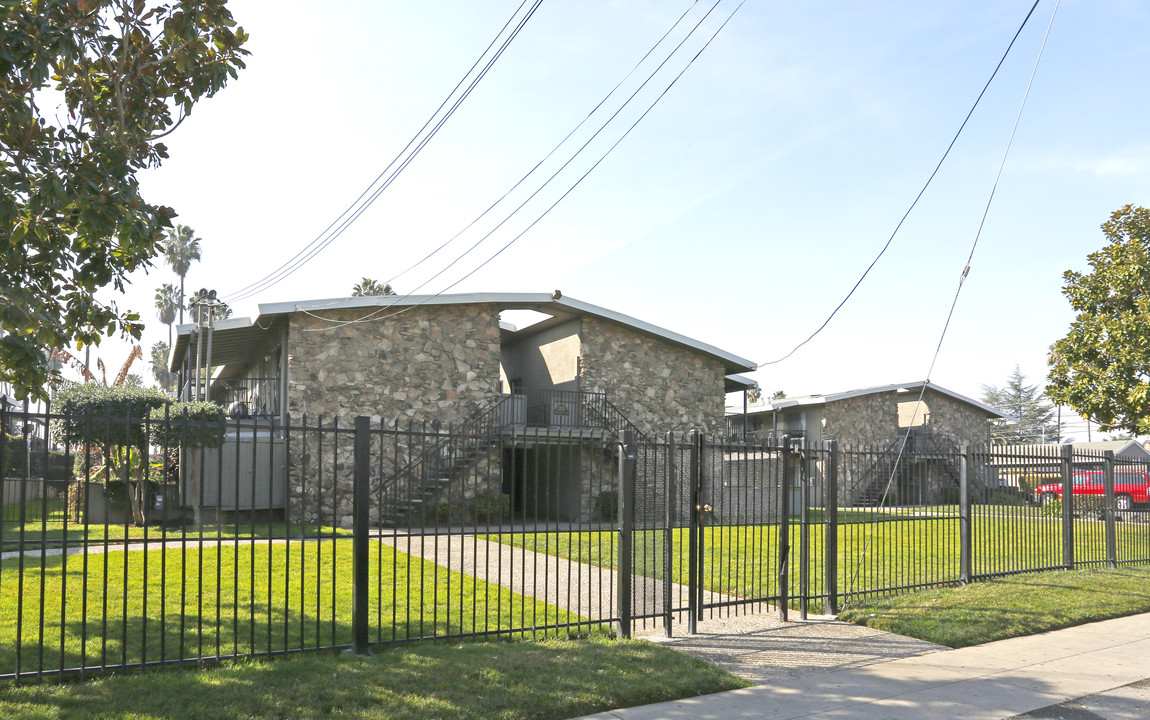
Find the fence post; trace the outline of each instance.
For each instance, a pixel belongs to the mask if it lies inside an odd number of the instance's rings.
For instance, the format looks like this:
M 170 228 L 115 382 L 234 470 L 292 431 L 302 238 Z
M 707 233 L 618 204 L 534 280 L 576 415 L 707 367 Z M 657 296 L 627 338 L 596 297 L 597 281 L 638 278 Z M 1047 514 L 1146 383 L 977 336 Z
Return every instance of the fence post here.
M 1062 498 L 1061 502 L 1062 512 L 1063 566 L 1067 569 L 1073 569 L 1075 564 L 1074 557 L 1073 495 L 1073 478 L 1072 474 L 1073 456 L 1073 446 L 1066 444 L 1062 446 L 1061 460 Z
M 664 629 L 666 638 L 672 636 L 673 615 L 672 610 L 672 586 L 674 553 L 673 548 L 673 537 L 676 518 L 676 453 L 674 433 L 669 431 L 666 435 L 666 443 L 665 450 L 667 457 L 665 462 L 666 484 L 665 531 L 664 542 L 664 585 L 663 589 L 664 609 Z
M 702 620 L 704 601 L 703 578 L 703 565 L 705 554 L 706 535 L 703 520 L 709 517 L 709 508 L 703 496 L 703 469 L 702 452 L 705 446 L 705 436 L 702 431 L 696 429 L 693 448 L 694 459 L 693 463 L 695 468 L 694 472 L 695 482 L 698 489 L 699 505 L 697 509 L 698 516 L 697 555 L 700 565 L 698 578 L 699 582 L 696 591 L 696 608 L 698 615 L 698 619 Z
M 689 482 L 690 490 L 688 548 L 688 634 L 696 634 L 698 617 L 701 611 L 698 590 L 701 585 L 701 567 L 702 559 L 698 551 L 698 540 L 701 535 L 699 526 L 700 494 L 699 472 L 700 464 L 698 440 L 698 430 L 692 430 L 689 436 L 690 452 Z
M 828 457 L 824 492 L 825 526 L 824 532 L 825 568 L 825 586 L 827 590 L 827 613 L 834 615 L 838 615 L 838 467 L 838 441 L 832 440 L 827 443 Z
M 809 486 L 811 474 L 810 469 L 810 453 L 804 442 L 804 446 L 800 451 L 800 523 L 800 568 L 799 591 L 800 617 L 805 621 L 808 617 L 809 575 L 809 527 L 810 523 L 809 510 Z
M 633 434 L 629 430 L 624 433 L 624 444 L 621 448 L 619 471 L 619 498 L 620 528 L 618 544 L 619 568 L 617 574 L 617 591 L 619 618 L 618 634 L 624 638 L 630 638 L 632 629 L 632 539 L 634 524 L 635 478 L 637 447 Z
M 960 465 L 959 504 L 960 536 L 960 583 L 965 586 L 972 581 L 972 508 L 970 488 L 970 473 L 973 466 L 972 458 L 973 450 L 969 445 L 963 444 L 961 451 Z
M 370 418 L 358 415 L 354 420 L 353 524 L 353 653 L 364 655 L 368 654 L 369 630 L 368 626 L 369 612 L 368 574 L 369 566 L 369 492 L 370 444 Z
M 779 507 L 778 555 L 777 566 L 777 580 L 779 597 L 778 612 L 778 619 L 784 622 L 788 621 L 789 590 L 788 567 L 790 547 L 790 526 L 789 522 L 790 508 L 790 488 L 793 475 L 792 461 L 791 438 L 786 434 L 783 438 L 783 473 Z
M 1107 450 L 1104 454 L 1105 471 L 1104 476 L 1104 511 L 1106 552 L 1107 566 L 1112 569 L 1117 568 L 1116 529 L 1114 485 L 1114 473 L 1115 467 L 1113 451 Z

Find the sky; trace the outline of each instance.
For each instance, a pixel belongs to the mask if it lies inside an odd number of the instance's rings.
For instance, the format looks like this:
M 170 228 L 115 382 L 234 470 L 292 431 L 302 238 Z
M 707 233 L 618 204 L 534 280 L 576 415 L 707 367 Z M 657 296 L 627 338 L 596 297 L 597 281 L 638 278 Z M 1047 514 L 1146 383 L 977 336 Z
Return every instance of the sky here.
M 1150 95 L 1144 91 L 1150 62 L 1150 5 L 1132 0 L 1063 0 L 1042 0 L 929 188 L 853 297 L 810 343 L 775 365 L 823 323 L 883 247 L 932 172 L 1032 5 L 1032 0 L 951 2 L 776 2 L 715 0 L 545 0 L 471 94 L 399 176 L 346 231 L 290 278 L 232 306 L 236 315 L 256 317 L 258 304 L 346 296 L 361 277 L 389 280 L 462 230 L 544 158 L 622 79 L 629 77 L 599 112 L 497 209 L 424 264 L 390 282 L 398 292 L 561 292 L 710 343 L 763 366 L 752 375 L 766 392 L 795 396 L 922 380 L 977 398 L 983 385 L 1003 385 L 1016 363 L 1032 383 L 1045 381 L 1047 348 L 1067 331 L 1073 315 L 1061 292 L 1063 271 L 1088 269 L 1087 255 L 1104 245 L 1099 225 L 1124 204 L 1150 205 Z M 250 35 L 248 67 L 218 96 L 203 101 L 167 142 L 171 159 L 140 177 L 146 199 L 173 207 L 201 239 L 203 258 L 187 275 L 188 290 L 210 287 L 226 298 L 275 270 L 318 237 L 402 151 L 520 5 L 518 0 L 411 2 L 232 2 L 232 13 Z M 160 263 L 136 275 L 118 306 L 139 310 L 148 323 L 143 348 L 168 337 L 153 308 L 155 288 L 176 276 Z M 1048 27 L 1049 36 L 980 235 L 979 228 Z M 439 278 L 427 279 L 510 214 L 510 220 Z M 977 246 L 933 370 L 931 364 L 977 233 Z M 646 75 L 700 21 L 699 29 L 644 87 Z M 118 366 L 127 346 L 106 341 L 96 352 Z M 686 10 L 682 21 L 644 66 L 627 75 Z M 593 132 L 633 92 L 635 96 L 595 138 Z M 517 236 L 521 236 L 485 266 L 446 289 Z M 531 200 L 527 197 L 558 169 L 560 174 Z M 561 171 L 560 166 L 585 142 L 588 148 Z

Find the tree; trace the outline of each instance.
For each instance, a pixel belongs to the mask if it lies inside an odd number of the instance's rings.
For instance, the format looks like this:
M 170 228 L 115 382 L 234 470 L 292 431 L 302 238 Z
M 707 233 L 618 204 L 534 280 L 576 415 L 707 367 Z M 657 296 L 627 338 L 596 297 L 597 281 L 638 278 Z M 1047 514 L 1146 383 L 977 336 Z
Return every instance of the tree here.
M 172 325 L 176 319 L 176 313 L 183 310 L 183 295 L 176 287 L 169 283 L 164 283 L 157 291 L 155 297 L 155 306 L 158 311 L 159 318 L 162 323 L 168 326 L 169 338 L 168 343 L 169 347 L 172 342 Z
M 746 398 L 749 403 L 754 404 L 759 402 L 762 397 L 762 388 L 756 383 L 746 388 Z
M 1083 417 L 1098 422 L 1103 431 L 1122 429 L 1141 435 L 1150 433 L 1150 209 L 1127 205 L 1117 211 L 1101 227 L 1109 244 L 1087 257 L 1092 270 L 1086 273 L 1065 271 L 1063 292 L 1077 314 L 1066 336 L 1053 344 L 1050 351 L 1047 395 L 1056 402 L 1072 407 Z
M 58 392 L 57 401 L 65 411 L 52 421 L 54 439 L 74 447 L 86 458 L 101 455 L 106 459 L 106 466 L 88 468 L 89 477 L 102 477 L 124 482 L 135 525 L 145 525 L 149 506 L 146 471 L 149 464 L 143 460 L 147 456 L 148 427 L 144 420 L 153 409 L 162 408 L 170 398 L 157 389 L 127 386 L 112 386 L 84 382 Z
M 376 280 L 364 277 L 360 282 L 353 286 L 352 293 L 352 297 L 369 296 L 390 296 L 396 294 L 389 284 L 382 284 Z
M 137 0 L 12 0 L 0 6 L 0 304 L 0 326 L 7 332 L 0 342 L 0 381 L 11 382 L 19 394 L 45 398 L 51 348 L 97 344 L 103 335 L 141 336 L 139 315 L 98 299 L 95 292 L 109 285 L 121 292 L 129 272 L 148 265 L 158 252 L 161 234 L 176 212 L 142 198 L 136 172 L 159 165 L 168 152 L 161 140 L 187 117 L 198 100 L 216 94 L 244 65 L 246 33 L 236 25 L 223 0 L 180 0 L 164 6 Z
M 982 402 L 1015 418 L 1018 423 L 1000 424 L 991 433 L 991 441 L 1009 444 L 1022 444 L 1052 442 L 1060 442 L 1060 429 L 1055 419 L 1054 407 L 1037 385 L 1027 385 L 1025 376 L 1017 364 L 1007 380 L 1006 385 L 1000 388 L 992 385 L 983 385 Z
M 185 297 L 185 279 L 192 263 L 201 259 L 200 239 L 195 237 L 195 231 L 190 227 L 182 224 L 168 230 L 163 241 L 163 250 L 165 261 L 169 264 L 180 279 L 179 295 L 181 299 Z M 183 325 L 183 304 L 179 308 L 179 321 Z
M 176 375 L 169 370 L 167 364 L 170 347 L 168 344 L 161 341 L 153 344 L 150 353 L 150 366 L 153 377 L 163 390 L 170 392 L 172 390 L 176 380 Z

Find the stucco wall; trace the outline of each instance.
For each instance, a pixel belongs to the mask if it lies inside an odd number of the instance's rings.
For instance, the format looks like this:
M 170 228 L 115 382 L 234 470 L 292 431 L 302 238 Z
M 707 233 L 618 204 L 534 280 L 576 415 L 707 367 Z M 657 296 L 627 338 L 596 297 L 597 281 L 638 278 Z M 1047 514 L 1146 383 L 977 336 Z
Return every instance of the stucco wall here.
M 509 344 L 503 348 L 502 357 L 505 383 L 504 388 L 505 392 L 510 390 L 509 380 L 519 378 L 523 390 L 578 390 L 578 367 L 580 348 L 580 322 L 576 320 L 538 333 Z
M 581 391 L 606 392 L 609 401 L 644 433 L 659 435 L 667 431 L 683 432 L 699 427 L 711 435 L 724 428 L 724 375 L 722 361 L 593 317 L 584 317 L 582 326 Z
M 438 420 L 443 423 L 464 421 L 484 402 L 498 393 L 500 346 L 497 308 L 492 305 L 418 307 L 386 319 L 337 327 L 300 312 L 290 318 L 288 376 L 290 413 L 348 417 L 364 415 L 390 419 Z M 358 308 L 322 314 L 326 317 L 349 320 L 364 316 L 368 311 Z

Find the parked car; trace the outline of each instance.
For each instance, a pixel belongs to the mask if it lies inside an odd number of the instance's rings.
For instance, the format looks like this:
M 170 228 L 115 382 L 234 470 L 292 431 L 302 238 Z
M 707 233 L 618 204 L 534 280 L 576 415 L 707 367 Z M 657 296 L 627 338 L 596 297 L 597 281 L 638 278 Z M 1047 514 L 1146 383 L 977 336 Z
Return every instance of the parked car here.
M 1148 492 L 1150 488 L 1150 476 L 1146 472 L 1123 470 L 1114 472 L 1114 487 L 1115 509 L 1125 511 L 1133 509 L 1134 505 L 1150 503 Z M 1074 496 L 1091 495 L 1102 496 L 1104 492 L 1104 471 L 1084 471 L 1074 473 L 1072 479 Z M 1043 504 L 1062 497 L 1062 482 L 1040 485 L 1034 493 L 1039 503 Z

